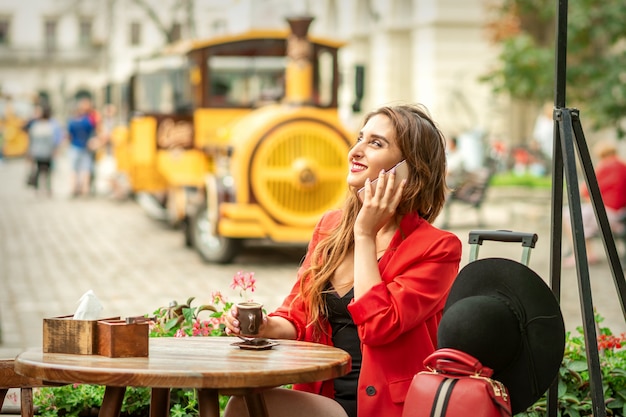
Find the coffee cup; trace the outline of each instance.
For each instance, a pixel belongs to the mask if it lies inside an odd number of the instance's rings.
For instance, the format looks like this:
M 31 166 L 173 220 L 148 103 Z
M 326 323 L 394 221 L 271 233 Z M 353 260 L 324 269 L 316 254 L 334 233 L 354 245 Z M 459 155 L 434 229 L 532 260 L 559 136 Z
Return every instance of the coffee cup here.
M 262 304 L 254 302 L 243 302 L 236 305 L 238 312 L 238 319 L 240 326 L 241 334 L 245 336 L 256 336 L 258 333 L 262 323 L 263 315 Z

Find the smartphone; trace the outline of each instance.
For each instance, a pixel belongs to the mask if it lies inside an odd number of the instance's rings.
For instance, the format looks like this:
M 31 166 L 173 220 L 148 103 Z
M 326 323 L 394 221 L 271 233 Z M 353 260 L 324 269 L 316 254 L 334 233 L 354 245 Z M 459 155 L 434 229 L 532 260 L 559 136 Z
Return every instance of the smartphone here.
M 404 179 L 408 179 L 408 175 L 409 171 L 405 160 L 403 160 L 390 169 L 385 172 L 388 173 L 395 168 L 395 175 L 396 173 L 395 182 L 396 185 L 400 183 Z M 360 200 L 363 201 L 364 197 L 364 191 L 365 187 L 362 187 L 357 193 Z M 378 182 L 378 177 L 372 181 L 371 181 L 370 185 L 374 185 Z

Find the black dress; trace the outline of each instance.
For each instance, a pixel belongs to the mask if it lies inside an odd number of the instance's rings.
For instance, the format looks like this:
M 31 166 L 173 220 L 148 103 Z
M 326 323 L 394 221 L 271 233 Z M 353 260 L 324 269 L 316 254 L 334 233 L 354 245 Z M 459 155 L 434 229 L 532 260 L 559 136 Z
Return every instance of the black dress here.
M 341 348 L 350 354 L 352 359 L 352 367 L 349 374 L 334 379 L 335 399 L 344 409 L 349 417 L 357 417 L 357 389 L 361 363 L 361 357 L 360 340 L 358 334 L 357 329 L 349 312 L 347 306 L 354 297 L 353 288 L 341 298 L 334 290 L 330 289 L 325 295 L 326 304 L 328 308 L 328 319 L 332 329 L 332 341 L 335 347 Z

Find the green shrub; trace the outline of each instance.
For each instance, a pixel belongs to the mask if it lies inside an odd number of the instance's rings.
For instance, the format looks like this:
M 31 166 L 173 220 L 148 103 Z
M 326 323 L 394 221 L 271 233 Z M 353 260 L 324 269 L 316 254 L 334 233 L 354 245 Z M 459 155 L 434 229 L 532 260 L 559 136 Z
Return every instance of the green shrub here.
M 39 414 L 46 417 L 60 416 L 75 417 L 95 407 L 100 407 L 105 387 L 92 385 L 73 384 L 59 387 L 42 388 L 35 391 L 33 400 L 34 404 L 38 409 Z
M 101 407 L 105 386 L 82 384 L 71 384 L 58 387 L 47 387 L 36 389 L 34 397 L 34 404 L 38 409 L 38 414 L 45 417 L 55 417 L 59 416 L 70 417 L 97 415 L 97 410 Z M 150 389 L 143 387 L 127 387 L 121 410 L 121 417 L 143 417 L 149 415 L 150 397 Z M 177 388 L 170 391 L 170 416 L 175 417 L 193 417 L 198 416 L 198 404 L 195 389 L 181 389 Z M 228 397 L 219 398 L 222 409 L 228 401 Z
M 552 180 L 550 176 L 544 176 L 540 177 L 526 173 L 527 174 L 516 174 L 512 172 L 496 173 L 491 180 L 490 185 L 495 187 L 500 186 L 518 186 L 532 188 L 551 188 Z
M 569 332 L 567 334 L 564 358 L 559 372 L 558 391 L 558 415 L 571 417 L 592 416 L 592 406 L 586 350 L 583 330 L 581 326 L 577 330 L 578 334 L 574 336 Z M 606 408 L 607 416 L 626 416 L 626 352 L 623 348 L 626 340 L 626 333 L 616 337 L 608 328 L 599 328 L 598 335 L 598 345 L 601 371 L 602 375 L 602 385 Z M 525 412 L 517 414 L 516 417 L 542 417 L 546 415 L 546 395 L 545 395 Z M 604 320 L 597 315 L 595 320 L 599 324 Z

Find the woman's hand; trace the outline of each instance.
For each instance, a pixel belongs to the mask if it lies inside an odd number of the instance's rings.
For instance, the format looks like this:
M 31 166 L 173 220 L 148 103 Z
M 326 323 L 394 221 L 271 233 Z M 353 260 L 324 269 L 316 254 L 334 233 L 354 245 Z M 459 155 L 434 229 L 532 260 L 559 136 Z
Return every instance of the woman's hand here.
M 255 337 L 273 338 L 282 339 L 295 339 L 297 335 L 296 328 L 291 322 L 284 318 L 275 316 L 269 317 L 264 314 L 262 322 L 258 333 Z M 224 316 L 224 322 L 226 326 L 226 333 L 229 335 L 240 335 L 241 333 L 240 324 L 238 318 L 239 313 L 237 307 L 233 306 L 230 312 Z
M 363 204 L 357 216 L 354 227 L 354 291 L 355 299 L 359 298 L 382 280 L 378 267 L 377 234 L 394 216 L 402 195 L 406 180 L 402 180 L 396 187 L 395 183 L 396 177 L 394 170 L 387 174 L 381 171 L 376 186 L 372 187 L 368 178 L 365 185 Z
M 407 180 L 403 180 L 396 186 L 396 175 L 394 169 L 385 175 L 385 170 L 381 170 L 376 184 L 373 188 L 369 179 L 366 180 L 364 193 L 363 204 L 356 220 L 354 228 L 355 239 L 360 236 L 374 238 L 379 230 L 393 217 L 400 202 L 405 184 Z
M 228 314 L 225 314 L 224 318 L 224 322 L 226 326 L 226 334 L 228 335 L 232 334 L 239 335 L 241 334 L 240 324 L 238 318 L 239 312 L 237 307 L 233 306 Z M 262 322 L 258 333 L 255 337 L 262 337 L 263 332 L 267 326 L 268 320 L 267 316 L 264 313 Z

